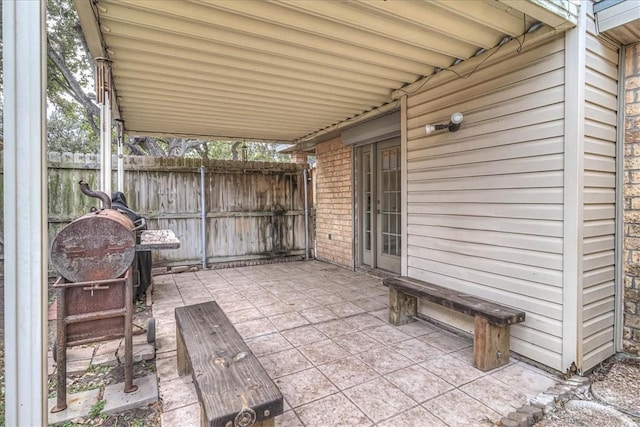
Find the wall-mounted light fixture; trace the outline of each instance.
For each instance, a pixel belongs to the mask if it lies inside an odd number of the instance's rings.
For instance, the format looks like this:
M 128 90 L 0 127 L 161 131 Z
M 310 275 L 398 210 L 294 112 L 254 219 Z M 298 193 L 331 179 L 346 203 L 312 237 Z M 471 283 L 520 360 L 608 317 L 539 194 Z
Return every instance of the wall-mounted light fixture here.
M 458 112 L 455 112 L 451 115 L 449 123 L 437 124 L 427 124 L 425 127 L 426 134 L 428 135 L 437 130 L 447 129 L 451 132 L 457 131 L 460 127 L 464 117 L 462 113 Z

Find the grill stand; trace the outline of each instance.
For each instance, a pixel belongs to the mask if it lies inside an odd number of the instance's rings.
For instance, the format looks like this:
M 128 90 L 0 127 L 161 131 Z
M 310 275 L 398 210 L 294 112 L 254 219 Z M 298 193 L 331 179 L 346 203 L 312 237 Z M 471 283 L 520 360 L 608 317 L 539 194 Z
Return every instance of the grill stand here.
M 124 368 L 125 380 L 124 393 L 135 392 L 138 387 L 133 384 L 133 295 L 132 270 L 131 266 L 122 278 L 82 282 L 67 282 L 63 277 L 59 278 L 53 286 L 56 290 L 57 296 L 57 346 L 56 350 L 57 372 L 57 405 L 50 411 L 54 413 L 67 409 L 66 392 L 66 347 L 91 343 L 125 337 L 125 363 Z M 100 298 L 106 307 L 102 310 L 98 309 L 91 310 L 91 300 L 96 292 L 107 292 L 107 298 Z M 119 307 L 112 307 L 120 302 L 124 303 Z M 73 300 L 68 301 L 69 293 L 73 296 Z M 123 321 L 119 323 L 118 319 L 122 317 Z

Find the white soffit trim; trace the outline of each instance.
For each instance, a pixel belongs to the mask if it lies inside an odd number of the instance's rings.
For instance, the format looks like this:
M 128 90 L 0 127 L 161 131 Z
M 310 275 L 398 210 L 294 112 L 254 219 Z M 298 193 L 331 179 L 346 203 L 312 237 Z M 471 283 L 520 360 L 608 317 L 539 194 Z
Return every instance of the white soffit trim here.
M 566 30 L 576 26 L 578 17 L 578 6 L 567 0 L 498 0 L 502 3 L 520 11 L 558 30 Z
M 606 0 L 595 4 L 594 7 L 596 18 L 597 31 L 602 32 L 636 21 L 638 26 L 640 26 L 640 2 L 635 0 L 634 1 L 624 0 Z

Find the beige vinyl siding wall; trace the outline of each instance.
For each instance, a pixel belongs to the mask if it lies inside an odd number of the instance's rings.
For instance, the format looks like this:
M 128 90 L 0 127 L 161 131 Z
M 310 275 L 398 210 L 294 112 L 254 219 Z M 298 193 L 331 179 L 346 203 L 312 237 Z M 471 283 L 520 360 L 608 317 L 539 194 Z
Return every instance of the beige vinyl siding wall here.
M 427 83 L 422 92 L 408 96 L 407 104 L 407 275 L 498 301 L 527 311 L 527 322 L 512 328 L 511 350 L 556 369 L 561 370 L 562 335 L 563 237 L 564 65 L 564 39 L 562 35 L 540 45 L 525 45 L 519 54 L 515 52 L 489 65 L 490 61 L 468 78 L 455 78 L 432 87 Z M 426 136 L 424 124 L 446 122 L 453 111 L 461 111 L 465 117 L 462 127 L 457 133 L 440 132 Z
M 587 17 L 586 54 L 585 125 L 584 198 L 584 229 L 583 290 L 583 357 L 582 368 L 588 370 L 615 353 L 614 336 L 615 306 L 615 238 L 616 154 L 616 132 L 618 100 L 618 66 L 619 56 L 617 46 L 595 35 L 595 26 L 592 15 Z

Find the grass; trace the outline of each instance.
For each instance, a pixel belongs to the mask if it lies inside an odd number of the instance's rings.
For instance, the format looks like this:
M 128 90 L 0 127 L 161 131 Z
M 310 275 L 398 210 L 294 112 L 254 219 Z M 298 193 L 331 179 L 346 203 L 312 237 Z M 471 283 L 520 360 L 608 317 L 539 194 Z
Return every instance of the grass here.
M 106 401 L 103 399 L 101 399 L 93 405 L 92 406 L 90 410 L 89 415 L 92 419 L 98 418 L 101 415 L 105 405 Z

